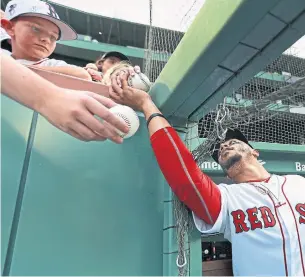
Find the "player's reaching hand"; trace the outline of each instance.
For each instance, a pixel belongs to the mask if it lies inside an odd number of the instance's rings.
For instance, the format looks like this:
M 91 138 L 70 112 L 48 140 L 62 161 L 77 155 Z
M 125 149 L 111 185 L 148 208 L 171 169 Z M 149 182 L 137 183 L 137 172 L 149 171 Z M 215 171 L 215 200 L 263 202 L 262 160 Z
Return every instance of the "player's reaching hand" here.
M 129 106 L 135 110 L 143 112 L 143 105 L 144 105 L 146 101 L 150 101 L 150 96 L 144 91 L 130 87 L 128 85 L 127 80 L 130 73 L 126 71 L 121 71 L 117 74 L 112 74 L 111 79 L 112 89 L 110 93 L 110 97 L 117 103 Z
M 129 74 L 132 76 L 134 76 L 137 72 L 137 74 L 141 73 L 141 70 L 139 66 L 137 65 L 135 66 L 130 68 L 129 70 Z
M 132 66 L 129 67 L 125 69 L 121 69 L 115 72 L 116 77 L 116 81 L 119 87 L 122 87 L 122 83 L 121 78 L 125 76 L 127 77 L 131 76 L 132 77 L 136 75 L 134 74 L 140 74 L 141 72 L 141 70 L 139 66 L 130 67 Z

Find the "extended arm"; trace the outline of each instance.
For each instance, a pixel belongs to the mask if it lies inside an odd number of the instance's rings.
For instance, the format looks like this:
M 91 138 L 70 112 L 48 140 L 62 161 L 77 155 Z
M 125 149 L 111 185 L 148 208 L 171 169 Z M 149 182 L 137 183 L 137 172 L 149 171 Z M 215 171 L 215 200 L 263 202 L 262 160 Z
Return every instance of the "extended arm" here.
M 205 174 L 198 167 L 191 154 L 182 141 L 174 129 L 170 125 L 167 120 L 161 117 L 155 117 L 151 120 L 148 128 L 152 146 L 159 165 L 167 181 L 178 198 L 182 201 L 199 217 L 209 224 L 213 224 L 217 219 L 221 209 L 221 196 L 220 191 L 216 184 Z M 154 104 L 147 93 L 139 90 L 128 87 L 126 81 L 122 79 L 122 88 L 118 87 L 115 79 L 112 83 L 114 91 L 110 96 L 117 102 L 128 105 L 144 113 L 146 120 L 154 113 L 161 113 Z
M 92 79 L 89 73 L 84 69 L 80 67 L 74 66 L 39 66 L 39 68 L 49 71 L 75 77 L 91 81 Z
M 16 101 L 40 113 L 55 126 L 61 130 L 77 138 L 85 141 L 110 139 L 117 143 L 121 143 L 122 139 L 118 135 L 115 129 L 116 127 L 123 132 L 128 132 L 128 126 L 108 110 L 116 105 L 113 101 L 107 98 L 88 91 L 75 91 L 61 88 L 44 79 L 26 67 L 20 64 L 10 57 L 1 53 L 1 69 L 2 67 L 1 81 L 2 85 L 1 92 Z M 94 115 L 104 119 L 104 123 L 97 120 Z M 18 72 L 18 74 L 12 74 L 12 72 Z

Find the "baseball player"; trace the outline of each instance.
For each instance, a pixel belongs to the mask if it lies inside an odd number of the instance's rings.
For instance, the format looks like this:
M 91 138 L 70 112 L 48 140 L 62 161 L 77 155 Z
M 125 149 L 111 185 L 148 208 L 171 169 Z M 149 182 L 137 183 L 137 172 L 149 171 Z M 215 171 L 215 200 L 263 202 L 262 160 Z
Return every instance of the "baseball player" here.
M 130 106 L 135 109 L 143 112 L 147 121 L 152 147 L 160 167 L 168 183 L 179 199 L 185 203 L 192 211 L 195 224 L 199 231 L 205 235 L 218 233 L 222 233 L 232 243 L 233 269 L 234 275 L 271 276 L 284 276 L 292 275 L 305 276 L 305 178 L 297 175 L 280 176 L 268 173 L 258 161 L 259 152 L 251 147 L 242 133 L 237 130 L 229 130 L 223 143 L 217 146 L 212 156 L 221 165 L 227 176 L 236 183 L 232 185 L 221 184 L 217 186 L 210 177 L 203 173 L 197 165 L 192 156 L 178 135 L 152 101 L 147 93 L 127 86 L 126 76 L 121 76 L 122 87 L 118 86 L 114 76 L 112 84 L 113 90 L 110 95 L 116 102 Z

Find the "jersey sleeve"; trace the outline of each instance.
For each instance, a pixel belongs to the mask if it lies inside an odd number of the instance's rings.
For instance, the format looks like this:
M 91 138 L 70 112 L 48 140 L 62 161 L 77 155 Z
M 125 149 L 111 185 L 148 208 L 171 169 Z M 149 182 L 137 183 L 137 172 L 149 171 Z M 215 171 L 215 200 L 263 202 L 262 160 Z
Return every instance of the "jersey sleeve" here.
M 228 221 L 228 203 L 227 190 L 223 187 L 220 184 L 219 188 L 221 193 L 221 208 L 218 217 L 213 225 L 206 222 L 199 217 L 197 216 L 195 212 L 192 213 L 193 215 L 194 222 L 197 229 L 204 235 L 212 235 L 220 233 L 224 234 L 224 237 L 230 240 L 231 233 L 230 232 L 230 227 L 227 221 Z
M 219 217 L 221 209 L 221 194 L 218 187 L 207 175 L 203 173 L 197 165 L 191 154 L 182 141 L 176 132 L 172 127 L 168 127 L 159 130 L 151 136 L 151 143 L 158 163 L 162 172 L 173 191 L 182 202 L 196 214 L 196 216 L 208 224 L 213 225 Z

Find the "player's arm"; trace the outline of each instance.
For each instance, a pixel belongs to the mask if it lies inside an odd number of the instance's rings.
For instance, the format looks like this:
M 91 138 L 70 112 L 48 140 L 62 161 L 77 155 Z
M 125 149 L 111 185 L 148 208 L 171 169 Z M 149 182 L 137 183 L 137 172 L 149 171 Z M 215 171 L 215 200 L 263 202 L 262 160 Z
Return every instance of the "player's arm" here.
M 195 214 L 209 224 L 213 224 L 217 219 L 221 209 L 221 196 L 220 191 L 216 184 L 205 174 L 199 169 L 191 154 L 178 135 L 165 118 L 157 116 L 150 121 L 148 126 L 152 147 L 161 170 L 172 189 L 180 200 L 184 202 Z M 125 79 L 122 79 L 122 88 L 118 87 L 115 77 L 112 83 L 113 91 L 109 94 L 115 101 L 132 107 L 135 109 L 143 112 L 147 121 L 154 113 L 161 113 L 152 101 L 146 92 L 128 87 Z

